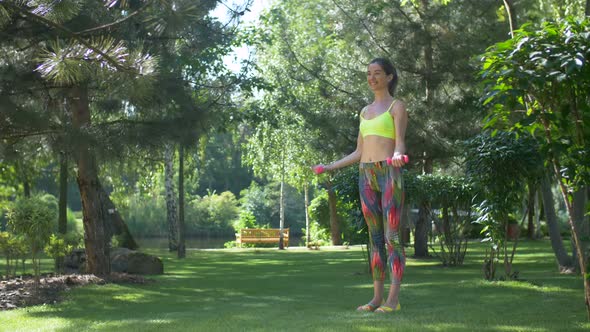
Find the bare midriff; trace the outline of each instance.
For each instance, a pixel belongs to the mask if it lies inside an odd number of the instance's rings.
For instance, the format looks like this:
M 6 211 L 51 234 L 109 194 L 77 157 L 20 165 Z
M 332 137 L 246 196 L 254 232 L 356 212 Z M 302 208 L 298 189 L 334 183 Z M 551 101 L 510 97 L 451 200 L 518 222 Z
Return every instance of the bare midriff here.
M 361 159 L 360 160 L 361 163 L 376 162 L 387 160 L 387 158 L 392 157 L 395 149 L 395 141 L 390 138 L 383 137 L 374 135 L 366 135 L 363 139 Z

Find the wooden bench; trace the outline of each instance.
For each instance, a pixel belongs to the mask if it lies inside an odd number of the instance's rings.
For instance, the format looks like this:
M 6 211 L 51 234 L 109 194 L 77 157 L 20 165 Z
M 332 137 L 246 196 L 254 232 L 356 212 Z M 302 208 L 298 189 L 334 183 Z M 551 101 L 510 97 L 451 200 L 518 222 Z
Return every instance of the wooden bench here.
M 236 243 L 241 247 L 243 243 L 262 243 L 260 244 L 269 243 L 279 243 L 280 239 L 280 229 L 256 229 L 242 228 L 239 233 L 236 233 Z M 283 231 L 283 243 L 286 248 L 289 244 L 289 228 L 285 228 Z

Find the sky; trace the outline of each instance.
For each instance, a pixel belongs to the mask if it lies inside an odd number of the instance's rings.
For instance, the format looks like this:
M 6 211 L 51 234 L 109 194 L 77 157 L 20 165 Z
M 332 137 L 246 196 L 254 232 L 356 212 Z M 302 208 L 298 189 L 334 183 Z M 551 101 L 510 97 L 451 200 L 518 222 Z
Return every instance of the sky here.
M 263 10 L 270 7 L 272 0 L 253 0 L 252 6 L 250 7 L 250 11 L 244 14 L 241 19 L 241 24 L 246 24 L 248 25 L 256 23 L 261 12 Z M 233 54 L 226 56 L 224 59 L 225 64 L 232 70 L 236 72 L 240 70 L 240 63 L 242 60 L 247 59 L 252 50 L 248 46 L 244 46 L 235 49 Z M 211 16 L 218 17 L 223 22 L 227 22 L 228 18 L 229 18 L 227 6 L 234 8 L 243 8 L 247 0 L 221 0 L 225 3 L 225 7 L 221 2 L 211 14 Z

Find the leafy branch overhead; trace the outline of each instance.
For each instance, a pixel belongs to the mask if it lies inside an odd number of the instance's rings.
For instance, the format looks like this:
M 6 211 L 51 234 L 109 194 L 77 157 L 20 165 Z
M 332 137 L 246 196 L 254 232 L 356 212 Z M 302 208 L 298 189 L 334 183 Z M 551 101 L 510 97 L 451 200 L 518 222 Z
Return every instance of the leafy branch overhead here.
M 153 74 L 155 70 L 155 62 L 141 43 L 127 43 L 123 36 L 112 33 L 113 28 L 129 29 L 130 24 L 129 19 L 144 11 L 154 0 L 134 11 L 129 11 L 127 1 L 122 1 L 115 7 L 116 2 L 108 1 L 105 6 L 96 6 L 83 1 L 6 1 L 0 2 L 0 25 L 5 27 L 12 24 L 22 30 L 43 31 L 44 39 L 37 38 L 39 67 L 35 68 L 42 76 L 61 84 L 69 85 L 86 81 L 94 74 L 102 72 L 125 72 L 137 75 L 146 75 Z M 102 17 L 119 18 L 114 22 L 104 25 L 100 24 Z M 89 21 L 88 16 L 89 9 L 95 10 L 94 16 Z M 151 25 L 157 30 L 163 30 L 161 23 Z M 98 26 L 87 27 L 90 23 Z M 144 20 L 150 20 L 148 15 Z

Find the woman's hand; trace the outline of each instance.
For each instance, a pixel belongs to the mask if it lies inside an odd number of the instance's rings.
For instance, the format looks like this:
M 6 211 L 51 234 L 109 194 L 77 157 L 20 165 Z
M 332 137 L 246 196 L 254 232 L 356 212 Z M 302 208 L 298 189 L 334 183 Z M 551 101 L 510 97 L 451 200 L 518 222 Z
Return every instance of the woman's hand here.
M 409 161 L 409 157 L 406 155 L 404 155 L 396 153 L 394 156 L 387 159 L 387 163 L 388 165 L 392 165 L 395 167 L 401 167 L 408 163 Z
M 326 170 L 327 172 L 327 168 L 326 166 L 322 164 L 319 164 L 312 167 L 313 172 L 317 175 L 324 173 Z

